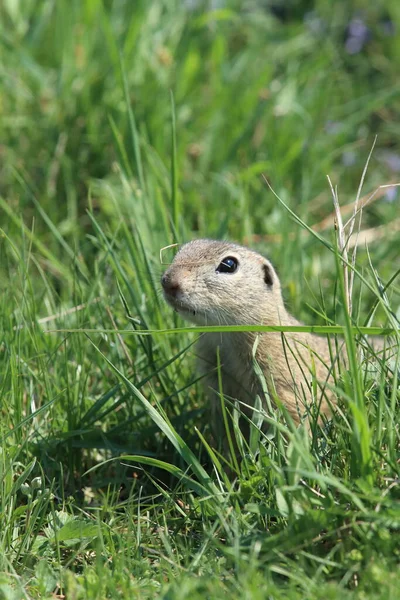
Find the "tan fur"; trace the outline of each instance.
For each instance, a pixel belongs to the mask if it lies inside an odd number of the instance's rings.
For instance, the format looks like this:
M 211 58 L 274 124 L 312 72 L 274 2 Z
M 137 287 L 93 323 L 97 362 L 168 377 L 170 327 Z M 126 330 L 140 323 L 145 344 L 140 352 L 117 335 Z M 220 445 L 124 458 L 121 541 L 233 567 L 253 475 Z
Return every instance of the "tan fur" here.
M 308 414 L 313 404 L 318 406 L 320 414 L 328 414 L 333 398 L 330 389 L 332 382 L 329 369 L 332 363 L 328 345 L 325 339 L 308 333 L 290 333 L 268 332 L 262 333 L 246 332 L 204 333 L 197 344 L 201 371 L 207 373 L 206 387 L 218 390 L 217 367 L 217 347 L 219 351 L 224 394 L 253 407 L 256 395 L 265 400 L 263 385 L 255 371 L 253 354 L 263 373 L 272 402 L 276 396 L 285 406 L 296 423 Z M 182 247 L 162 278 L 165 299 L 184 318 L 200 325 L 302 325 L 286 311 L 282 297 L 280 281 L 270 262 L 259 254 L 247 248 L 231 243 L 203 239 L 190 242 Z M 215 271 L 226 256 L 238 259 L 239 267 L 235 273 L 222 273 Z M 313 372 L 319 384 L 316 393 L 312 386 Z M 214 392 L 213 396 L 218 405 L 218 396 Z

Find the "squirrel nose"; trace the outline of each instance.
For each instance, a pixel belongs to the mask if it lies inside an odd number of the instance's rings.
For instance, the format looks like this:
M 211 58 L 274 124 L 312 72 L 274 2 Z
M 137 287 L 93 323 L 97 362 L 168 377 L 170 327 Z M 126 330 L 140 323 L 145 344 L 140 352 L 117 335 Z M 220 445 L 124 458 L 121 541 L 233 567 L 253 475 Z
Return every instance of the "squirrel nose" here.
M 176 296 L 179 291 L 180 291 L 180 286 L 178 282 L 171 277 L 168 273 L 164 273 L 164 274 L 161 279 L 161 283 L 163 288 L 166 293 L 172 296 Z

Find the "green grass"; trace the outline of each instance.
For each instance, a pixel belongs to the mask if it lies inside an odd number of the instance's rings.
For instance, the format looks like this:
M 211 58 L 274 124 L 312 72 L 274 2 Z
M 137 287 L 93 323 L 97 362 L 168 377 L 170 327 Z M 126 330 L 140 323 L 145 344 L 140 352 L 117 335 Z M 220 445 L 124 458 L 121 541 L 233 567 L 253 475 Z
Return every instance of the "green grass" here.
M 398 598 L 400 552 L 399 455 L 399 352 L 387 361 L 375 355 L 366 334 L 388 333 L 396 346 L 399 338 L 399 225 L 397 188 L 382 188 L 363 212 L 362 229 L 372 230 L 368 251 L 360 244 L 355 265 L 352 318 L 346 313 L 346 279 L 352 271 L 339 255 L 333 217 L 325 228 L 320 224 L 334 209 L 327 174 L 337 189 L 341 206 L 354 202 L 367 158 L 378 135 L 360 195 L 370 196 L 379 186 L 398 181 L 400 87 L 398 78 L 399 40 L 400 10 L 396 1 L 378 2 L 289 2 L 281 20 L 260 1 L 227 1 L 212 11 L 207 2 L 62 0 L 4 2 L 0 8 L 1 84 L 0 313 L 0 597 L 6 599 L 63 597 L 81 599 L 126 598 L 209 599 Z M 268 440 L 259 430 L 261 406 L 254 410 L 249 440 L 242 440 L 237 426 L 238 408 L 225 397 L 226 417 L 240 450 L 239 457 L 221 456 L 210 435 L 207 407 L 195 364 L 196 332 L 184 326 L 164 303 L 160 290 L 160 248 L 201 236 L 234 239 L 264 252 L 278 268 L 289 310 L 315 331 L 329 331 L 334 355 L 336 332 L 345 333 L 350 368 L 334 369 L 340 410 L 323 431 L 296 429 L 279 408 L 271 413 Z M 345 44 L 348 22 L 359 14 L 371 31 L 360 53 L 348 54 Z M 173 250 L 164 251 L 163 262 L 171 262 Z M 279 200 L 262 179 L 264 174 Z

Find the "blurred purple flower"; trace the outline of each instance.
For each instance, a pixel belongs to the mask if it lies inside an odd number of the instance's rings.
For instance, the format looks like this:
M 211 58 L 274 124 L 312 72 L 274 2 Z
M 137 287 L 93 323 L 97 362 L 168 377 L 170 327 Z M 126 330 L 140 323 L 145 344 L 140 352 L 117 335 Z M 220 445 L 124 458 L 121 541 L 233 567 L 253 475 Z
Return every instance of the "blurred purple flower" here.
M 398 193 L 399 188 L 394 186 L 388 188 L 384 196 L 384 198 L 387 202 L 392 203 L 397 199 Z
M 355 164 L 356 160 L 356 153 L 353 151 L 344 151 L 342 155 L 342 164 L 347 167 L 349 167 Z
M 346 33 L 345 47 L 346 51 L 350 54 L 355 54 L 359 53 L 370 39 L 371 38 L 371 34 L 370 30 L 365 23 L 360 17 L 354 17 L 350 22 L 347 28 Z
M 400 172 L 400 155 L 395 152 L 387 150 L 380 153 L 379 160 L 385 164 L 391 171 L 396 172 Z

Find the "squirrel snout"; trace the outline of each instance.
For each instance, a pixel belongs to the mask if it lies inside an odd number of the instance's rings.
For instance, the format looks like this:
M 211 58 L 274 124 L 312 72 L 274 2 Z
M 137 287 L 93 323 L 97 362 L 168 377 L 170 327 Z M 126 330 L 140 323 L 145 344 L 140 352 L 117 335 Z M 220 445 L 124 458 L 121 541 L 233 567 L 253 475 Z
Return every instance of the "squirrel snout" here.
M 171 296 L 176 296 L 177 294 L 180 290 L 180 286 L 176 279 L 170 276 L 169 272 L 165 272 L 161 279 L 161 283 L 165 293 Z

